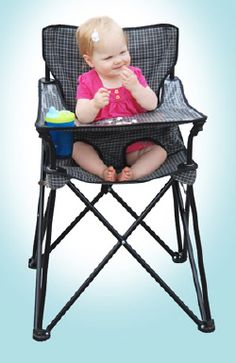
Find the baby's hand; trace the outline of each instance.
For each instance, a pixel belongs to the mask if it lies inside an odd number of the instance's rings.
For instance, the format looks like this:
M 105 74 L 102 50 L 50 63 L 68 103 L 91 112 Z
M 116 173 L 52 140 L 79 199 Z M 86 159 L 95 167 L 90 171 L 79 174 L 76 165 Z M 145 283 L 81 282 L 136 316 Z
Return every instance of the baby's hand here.
M 139 86 L 139 82 L 136 75 L 132 70 L 125 66 L 122 69 L 121 74 L 122 84 L 123 84 L 125 88 L 127 88 L 130 92 L 135 91 L 135 89 Z
M 96 107 L 100 109 L 109 104 L 109 101 L 110 91 L 109 91 L 105 88 L 100 88 L 95 95 L 93 99 L 95 106 Z

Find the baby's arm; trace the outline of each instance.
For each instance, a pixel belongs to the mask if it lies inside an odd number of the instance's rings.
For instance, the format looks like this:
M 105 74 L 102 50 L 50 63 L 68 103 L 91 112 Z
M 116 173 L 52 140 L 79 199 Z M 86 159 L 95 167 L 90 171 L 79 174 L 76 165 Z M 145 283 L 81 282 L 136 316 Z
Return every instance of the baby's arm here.
M 76 115 L 80 123 L 89 123 L 93 122 L 96 117 L 98 113 L 103 107 L 109 103 L 109 92 L 108 90 L 104 88 L 100 88 L 95 95 L 93 99 L 89 100 L 90 99 L 80 99 L 77 101 L 76 108 Z
M 157 98 L 156 94 L 154 92 L 149 86 L 145 87 L 144 86 L 140 84 L 137 77 L 134 72 L 127 67 L 124 67 L 121 74 L 123 85 L 129 90 L 140 106 L 149 111 L 154 110 L 157 106 L 158 101 Z

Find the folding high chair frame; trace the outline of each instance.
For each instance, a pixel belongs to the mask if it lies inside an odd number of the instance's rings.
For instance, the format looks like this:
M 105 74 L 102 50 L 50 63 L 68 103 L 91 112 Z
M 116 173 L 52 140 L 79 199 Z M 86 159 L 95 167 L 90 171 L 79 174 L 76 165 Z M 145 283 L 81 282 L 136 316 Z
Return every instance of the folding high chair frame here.
M 177 60 L 178 38 L 178 29 L 171 25 L 162 24 L 158 25 L 126 29 L 129 39 L 129 47 L 134 64 L 141 67 L 152 88 L 159 94 L 161 101 L 157 110 L 119 121 L 115 120 L 105 120 L 91 125 L 57 129 L 66 132 L 72 132 L 75 140 L 85 140 L 95 146 L 107 164 L 122 168 L 124 164 L 124 151 L 127 145 L 137 140 L 150 139 L 165 146 L 168 152 L 168 159 L 160 168 L 149 176 L 131 183 L 136 184 L 169 175 L 169 179 L 139 216 L 118 194 L 114 189 L 117 183 L 107 183 L 75 166 L 70 158 L 60 159 L 56 156 L 55 150 L 48 127 L 44 125 L 44 116 L 49 106 L 53 105 L 59 109 L 65 108 L 73 110 L 75 105 L 74 99 L 76 76 L 84 71 L 84 65 L 78 54 L 75 43 L 75 27 L 58 25 L 43 28 L 43 47 L 46 70 L 45 78 L 39 81 L 39 109 L 36 127 L 42 140 L 41 170 L 39 186 L 39 196 L 37 220 L 32 256 L 29 261 L 29 267 L 37 270 L 36 275 L 35 305 L 33 339 L 40 341 L 47 340 L 55 326 L 120 248 L 124 247 L 197 325 L 201 332 L 212 332 L 215 328 L 210 310 L 207 287 L 193 186 L 196 176 L 197 164 L 192 160 L 193 139 L 202 128 L 207 117 L 191 107 L 186 100 L 181 82 L 174 74 L 174 67 Z M 43 322 L 45 305 L 49 259 L 52 252 L 88 212 L 92 212 L 117 240 L 114 246 L 49 324 L 45 328 Z M 138 226 L 142 226 L 157 243 L 169 254 L 175 263 L 189 261 L 199 309 L 200 318 L 193 312 L 127 241 Z M 169 189 L 173 192 L 174 215 L 177 240 L 177 252 L 171 249 L 144 220 Z M 53 218 L 57 189 L 66 185 L 86 206 L 54 242 L 51 242 Z M 97 202 L 107 194 L 111 195 L 135 220 L 123 235 L 118 232 L 96 207 Z M 101 190 L 91 202 L 71 180 L 73 178 L 82 181 L 101 185 Z M 187 148 L 185 148 L 178 125 L 192 122 L 193 126 L 188 137 Z M 54 62 L 55 55 L 58 54 L 58 46 L 61 54 L 60 62 Z M 148 51 L 152 53 L 151 64 L 146 60 Z M 47 201 L 45 189 L 46 185 L 50 189 Z M 183 193 L 180 186 L 187 184 Z M 193 227 L 193 233 L 189 233 L 191 223 Z M 138 60 L 143 49 L 143 59 Z M 72 70 L 74 74 L 65 74 Z M 49 78 L 51 73 L 55 79 Z M 157 58 L 157 64 L 152 61 Z M 153 41 L 157 48 L 153 47 Z

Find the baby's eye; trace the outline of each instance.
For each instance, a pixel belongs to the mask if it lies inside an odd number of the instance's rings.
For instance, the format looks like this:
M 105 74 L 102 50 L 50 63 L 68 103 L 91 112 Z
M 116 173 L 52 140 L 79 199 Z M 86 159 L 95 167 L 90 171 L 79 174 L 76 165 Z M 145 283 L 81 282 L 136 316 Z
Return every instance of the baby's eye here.
M 121 55 L 126 53 L 126 50 L 124 50 L 120 52 Z
M 113 57 L 111 56 L 107 56 L 109 57 L 104 58 L 104 60 L 109 60 Z

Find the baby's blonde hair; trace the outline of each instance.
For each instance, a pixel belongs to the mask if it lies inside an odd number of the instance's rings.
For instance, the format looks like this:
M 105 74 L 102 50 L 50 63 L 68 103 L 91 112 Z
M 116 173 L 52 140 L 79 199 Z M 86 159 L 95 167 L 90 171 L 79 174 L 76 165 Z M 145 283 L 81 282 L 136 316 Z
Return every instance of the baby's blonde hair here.
M 105 16 L 101 17 L 97 17 L 91 18 L 89 19 L 78 28 L 76 34 L 76 38 L 79 49 L 82 56 L 85 54 L 90 55 L 92 55 L 95 45 L 95 43 L 98 43 L 92 40 L 92 35 L 94 31 L 98 32 L 99 39 L 98 42 L 103 39 L 103 34 L 107 33 L 110 30 L 115 28 L 121 31 L 121 32 L 124 36 L 126 43 L 127 39 L 122 29 L 114 20 L 109 17 Z

